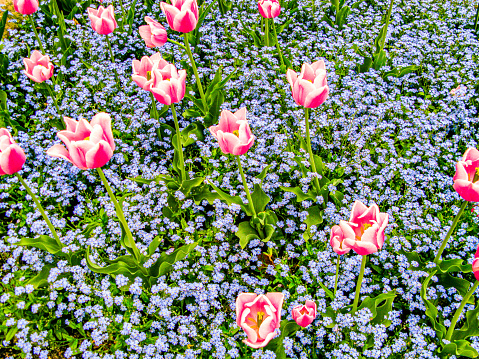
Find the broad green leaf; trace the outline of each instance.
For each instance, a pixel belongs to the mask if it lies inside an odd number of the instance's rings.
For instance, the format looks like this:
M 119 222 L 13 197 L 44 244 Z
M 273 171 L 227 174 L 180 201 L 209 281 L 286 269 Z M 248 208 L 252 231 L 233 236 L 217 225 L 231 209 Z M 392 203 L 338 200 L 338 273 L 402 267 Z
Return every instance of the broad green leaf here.
M 151 267 L 147 269 L 150 276 L 154 278 L 158 278 L 158 277 L 166 274 L 173 268 L 172 265 L 178 261 L 182 260 L 197 246 L 197 242 L 193 242 L 195 243 L 188 244 L 178 248 L 169 255 L 164 252 Z M 152 279 L 150 278 L 150 284 Z
M 265 180 L 264 179 L 269 170 L 271 166 L 272 165 L 269 165 L 265 167 L 261 172 L 261 173 L 256 176 L 255 177 L 261 180 Z
M 437 272 L 432 271 L 428 277 L 424 281 L 421 288 L 421 297 L 426 307 L 426 311 L 425 313 L 429 318 L 432 324 L 437 336 L 439 343 L 444 338 L 446 333 L 446 329 L 442 323 L 441 324 L 442 319 L 442 315 L 438 311 L 435 305 L 428 299 L 426 297 L 427 288 L 431 278 Z
M 209 204 L 211 204 L 217 199 L 221 199 L 221 197 L 218 193 L 214 193 L 207 187 L 209 186 L 205 186 L 201 188 L 201 190 L 193 195 L 194 200 L 197 205 L 201 203 L 203 200 L 207 200 Z
M 59 255 L 63 257 L 67 253 L 63 253 L 62 250 L 63 245 L 59 247 L 59 245 L 55 239 L 45 235 L 41 235 L 37 238 L 22 238 L 16 245 L 28 246 L 33 247 L 44 250 L 54 255 Z
M 4 35 L 4 32 L 6 25 L 8 14 L 8 10 L 5 10 L 3 13 L 2 19 L 0 21 L 0 40 L 2 40 Z
M 479 311 L 479 305 L 476 305 L 476 309 L 468 311 L 465 313 L 466 318 L 465 322 L 460 330 L 455 329 L 453 333 L 450 341 L 464 340 L 472 336 L 479 336 L 479 323 L 478 319 Z
M 204 182 L 205 177 L 198 177 L 188 180 L 184 180 L 181 185 L 180 189 L 183 193 L 185 196 L 194 188 L 201 186 Z
M 391 292 L 381 294 L 373 298 L 365 297 L 358 309 L 368 308 L 372 313 L 373 315 L 370 322 L 374 325 L 379 324 L 383 324 L 387 327 L 392 323 L 388 318 L 389 313 L 392 309 L 393 301 L 397 294 L 395 290 L 389 291 Z
M 310 238 L 310 229 L 312 225 L 317 225 L 321 224 L 323 220 L 322 216 L 323 210 L 317 205 L 313 206 L 312 206 L 307 209 L 308 215 L 305 222 L 307 225 L 307 227 L 302 237 L 306 236 L 308 238 L 304 238 L 306 239 Z
M 456 340 L 444 346 L 444 347 L 440 353 L 441 356 L 450 355 L 454 355 L 458 357 L 475 358 L 479 355 L 479 353 L 472 347 L 468 341 L 464 340 Z
M 305 200 L 314 200 L 317 198 L 316 197 L 310 189 L 307 194 L 304 193 L 300 187 L 288 187 L 280 186 L 280 187 L 283 191 L 290 192 L 296 194 L 296 200 L 297 202 L 301 202 Z
M 255 184 L 253 193 L 251 195 L 253 203 L 253 207 L 255 208 L 256 213 L 259 213 L 264 211 L 266 207 L 270 200 L 270 198 L 262 189 L 260 184 Z
M 302 328 L 292 320 L 285 320 L 287 319 L 281 321 L 280 328 L 281 333 L 277 338 L 273 339 L 269 342 L 265 348 L 267 350 L 271 350 L 275 352 L 277 359 L 286 359 L 286 355 L 283 342 L 286 337 L 290 337 Z
M 50 273 L 50 270 L 55 267 L 54 265 L 50 264 L 45 264 L 42 268 L 42 270 L 34 277 L 29 280 L 25 283 L 33 285 L 35 289 L 36 289 L 40 288 L 44 286 L 48 286 L 48 282 L 47 280 Z
M 219 196 L 223 200 L 229 205 L 234 204 L 240 205 L 242 209 L 248 216 L 252 216 L 251 210 L 250 210 L 249 206 L 246 206 L 243 202 L 239 196 L 232 196 L 224 192 L 216 186 L 210 181 L 208 181 L 208 184 L 212 186 Z
M 243 221 L 245 222 L 241 222 L 238 226 L 238 230 L 234 233 L 240 240 L 240 244 L 242 249 L 246 248 L 246 247 L 250 240 L 257 238 L 260 239 L 259 235 L 255 229 L 250 225 L 249 221 Z

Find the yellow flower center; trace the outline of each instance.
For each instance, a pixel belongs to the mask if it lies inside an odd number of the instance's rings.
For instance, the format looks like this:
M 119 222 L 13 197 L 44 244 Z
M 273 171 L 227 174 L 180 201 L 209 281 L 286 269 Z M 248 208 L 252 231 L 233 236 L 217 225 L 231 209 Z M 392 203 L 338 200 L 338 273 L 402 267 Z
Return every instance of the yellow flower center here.
M 236 136 L 239 137 L 239 131 L 238 130 L 234 130 L 232 133 Z
M 83 140 L 88 141 L 90 140 L 90 136 L 87 137 Z
M 261 312 L 257 312 L 257 316 L 256 320 L 252 318 L 247 318 L 251 323 L 252 324 L 248 324 L 251 328 L 255 330 L 257 334 L 259 339 L 261 339 L 260 335 L 259 334 L 259 329 L 264 319 L 264 314 L 266 313 L 259 311 Z
M 147 80 L 149 81 L 151 78 L 151 71 L 147 71 L 146 76 Z
M 359 236 L 357 234 L 356 236 L 356 240 L 361 240 L 361 238 L 364 233 L 368 228 L 372 227 L 372 225 L 368 223 L 366 223 L 362 225 L 360 229 L 361 232 Z

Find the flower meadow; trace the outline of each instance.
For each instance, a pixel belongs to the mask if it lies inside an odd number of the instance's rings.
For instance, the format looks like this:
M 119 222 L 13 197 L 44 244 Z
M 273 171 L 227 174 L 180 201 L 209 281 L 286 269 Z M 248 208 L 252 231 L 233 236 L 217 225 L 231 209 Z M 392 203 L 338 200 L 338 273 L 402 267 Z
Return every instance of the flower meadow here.
M 13 0 L 12 7 L 2 6 L 0 56 L 0 358 L 158 359 L 221 358 L 475 358 L 479 356 L 479 229 L 478 58 L 479 4 L 468 0 L 333 0 L 329 1 L 267 0 L 170 0 L 164 3 L 147 0 Z M 8 18 L 15 27 L 4 31 Z

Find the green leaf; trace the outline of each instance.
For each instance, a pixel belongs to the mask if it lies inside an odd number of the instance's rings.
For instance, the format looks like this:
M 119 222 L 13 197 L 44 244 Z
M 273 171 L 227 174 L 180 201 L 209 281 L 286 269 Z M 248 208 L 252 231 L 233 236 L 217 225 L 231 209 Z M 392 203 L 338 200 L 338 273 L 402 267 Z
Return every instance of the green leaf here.
M 360 71 L 361 73 L 368 72 L 372 65 L 373 61 L 371 57 L 364 57 L 362 66 L 361 64 L 360 67 Z
M 372 66 L 375 70 L 379 70 L 380 68 L 386 64 L 386 54 L 384 50 L 381 50 L 379 53 L 374 55 L 374 60 Z
M 177 249 L 168 255 L 165 251 L 149 269 L 148 267 L 149 275 L 153 278 L 150 278 L 150 283 L 152 283 L 152 279 L 166 274 L 173 268 L 172 265 L 178 261 L 182 260 L 197 246 L 197 242 L 185 245 Z
M 260 184 L 255 184 L 253 193 L 251 195 L 253 203 L 253 206 L 256 212 L 256 213 L 263 212 L 265 209 L 270 200 L 270 198 L 262 189 Z
M 195 178 L 188 180 L 184 180 L 181 184 L 181 185 L 180 189 L 185 196 L 187 196 L 190 191 L 194 188 L 201 186 L 204 182 L 205 177 L 195 177 Z
M 302 328 L 292 320 L 282 320 L 280 325 L 280 329 L 281 333 L 277 338 L 273 339 L 269 342 L 265 348 L 267 350 L 271 350 L 275 352 L 277 359 L 286 359 L 286 355 L 283 342 L 286 337 L 290 337 Z
M 138 276 L 145 280 L 146 278 L 141 272 L 140 268 L 135 261 L 135 266 L 131 266 L 130 256 L 122 256 L 112 261 L 113 263 L 104 267 L 102 267 L 92 262 L 90 258 L 90 246 L 87 247 L 85 258 L 88 267 L 92 272 L 106 274 L 111 275 L 114 279 L 117 275 L 121 274 L 127 277 L 132 281 Z
M 218 84 L 222 79 L 222 68 L 220 65 L 216 72 L 214 78 L 207 88 L 205 95 L 206 99 L 208 100 L 211 94 L 211 93 L 217 83 Z
M 316 172 L 320 175 L 322 175 L 325 167 L 324 166 L 321 157 L 317 155 L 313 155 L 315 165 L 316 169 Z
M 440 352 L 441 356 L 448 355 L 454 355 L 459 357 L 476 358 L 479 354 L 470 344 L 467 340 L 457 340 L 444 346 L 444 348 Z
M 338 25 L 339 29 L 342 29 L 344 25 L 345 25 L 347 21 L 347 17 L 349 16 L 351 12 L 351 8 L 348 6 L 346 6 L 340 9 L 342 10 L 339 11 L 338 20 Z
M 55 267 L 55 265 L 49 264 L 45 264 L 42 268 L 42 270 L 34 277 L 28 280 L 27 283 L 33 285 L 35 289 L 42 288 L 40 287 L 48 286 L 48 282 L 47 279 L 50 273 L 50 270 Z
M 453 272 L 468 273 L 472 272 L 472 266 L 462 259 L 446 259 L 448 260 L 443 260 L 438 264 L 437 269 L 439 273 L 449 273 Z
M 224 100 L 224 95 L 222 91 L 217 91 L 210 97 L 210 101 L 208 111 L 204 119 L 204 123 L 206 127 L 209 127 L 214 124 L 218 122 L 218 117 L 219 119 L 221 106 L 223 104 Z
M 198 206 L 203 200 L 207 200 L 209 204 L 211 204 L 217 199 L 222 199 L 222 198 L 218 193 L 214 193 L 210 191 L 210 190 L 207 186 L 203 186 L 200 191 L 195 193 L 193 196 L 195 202 Z
M 388 23 L 385 23 L 381 29 L 378 35 L 375 40 L 375 50 L 374 57 L 376 57 L 383 49 L 385 41 L 386 35 L 387 35 Z
M 375 325 L 379 324 L 383 324 L 387 327 L 392 324 L 388 317 L 389 313 L 392 309 L 392 305 L 395 297 L 397 295 L 395 290 L 389 291 L 391 292 L 381 294 L 373 298 L 367 297 L 364 299 L 358 309 L 367 308 L 371 311 L 373 315 L 370 321 L 371 324 Z M 384 302 L 384 304 L 380 304 Z
M 297 202 L 301 202 L 305 200 L 315 200 L 316 197 L 310 189 L 307 194 L 304 193 L 300 187 L 288 187 L 280 186 L 280 187 L 283 191 L 290 192 L 296 194 L 296 200 Z
M 45 235 L 41 235 L 37 238 L 23 238 L 15 245 L 28 246 L 33 247 L 44 250 L 54 255 L 59 255 L 63 257 L 66 253 L 62 252 L 63 245 L 60 247 L 55 239 Z
M 436 272 L 432 271 L 428 277 L 424 281 L 421 288 L 421 297 L 426 307 L 426 311 L 425 313 L 429 318 L 432 324 L 437 336 L 439 343 L 444 338 L 446 333 L 446 329 L 440 321 L 442 320 L 442 315 L 438 311 L 436 307 L 433 302 L 426 298 L 427 289 L 429 282 L 432 277 Z
M 323 221 L 322 214 L 323 212 L 321 208 L 317 205 L 309 207 L 306 211 L 308 212 L 308 215 L 305 222 L 307 225 L 307 227 L 303 235 L 303 237 L 308 237 L 304 239 L 306 239 L 310 238 L 310 229 L 312 225 L 316 225 L 316 226 L 322 223 Z
M 260 238 L 256 230 L 250 225 L 249 221 L 243 221 L 245 222 L 241 222 L 238 226 L 238 230 L 234 233 L 240 240 L 240 244 L 242 249 L 246 248 L 246 247 L 250 240 L 257 238 L 260 239 Z
M 19 330 L 17 326 L 13 326 L 15 327 L 10 328 L 7 333 L 5 339 L 7 341 L 8 341 L 12 340 L 15 335 L 18 331 Z
M 271 166 L 272 165 L 269 165 L 265 167 L 261 172 L 261 173 L 254 177 L 256 177 L 256 178 L 261 180 L 262 182 L 266 176 L 266 175 L 269 170 Z
M 385 73 L 383 76 L 385 79 L 390 76 L 393 76 L 398 78 L 403 76 L 409 73 L 416 72 L 419 68 L 420 67 L 415 65 L 411 65 L 401 68 L 402 69 L 395 68 Z
M 2 17 L 0 21 L 0 40 L 2 40 L 4 35 L 6 25 L 8 14 L 8 10 L 5 10 Z
M 455 329 L 453 333 L 450 341 L 464 340 L 472 336 L 479 336 L 479 323 L 478 319 L 479 311 L 479 305 L 476 305 L 476 308 L 473 310 L 467 311 L 465 315 L 467 319 L 460 330 Z
M 210 181 L 208 181 L 209 185 L 211 185 L 218 195 L 223 200 L 229 205 L 233 204 L 233 203 L 238 205 L 241 206 L 242 210 L 249 216 L 253 215 L 252 214 L 251 212 L 250 207 L 245 205 L 239 196 L 232 196 L 224 192 L 216 186 Z

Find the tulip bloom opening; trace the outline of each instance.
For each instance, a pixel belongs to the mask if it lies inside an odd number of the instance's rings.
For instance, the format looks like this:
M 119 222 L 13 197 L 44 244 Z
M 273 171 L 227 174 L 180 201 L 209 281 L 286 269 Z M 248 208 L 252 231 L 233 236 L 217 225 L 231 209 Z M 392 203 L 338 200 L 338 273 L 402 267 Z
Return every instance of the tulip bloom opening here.
M 281 313 L 284 297 L 282 293 L 275 292 L 264 295 L 257 295 L 253 293 L 240 293 L 236 300 L 236 322 L 246 333 L 248 338 L 242 341 L 247 345 L 255 349 L 265 347 L 276 334 L 276 329 L 280 327 Z
M 30 58 L 24 58 L 23 60 L 25 67 L 25 75 L 35 82 L 39 83 L 43 82 L 49 79 L 53 76 L 54 67 L 50 60 L 48 55 L 42 55 L 39 51 L 35 50 L 32 53 Z
M 39 4 L 40 3 L 36 0 L 14 0 L 13 3 L 15 11 L 19 12 L 23 15 L 30 15 L 34 13 L 38 10 Z
M 258 3 L 258 9 L 260 13 L 263 18 L 273 18 L 277 17 L 280 13 L 281 8 L 278 0 L 259 0 Z
M 296 72 L 290 69 L 287 70 L 287 79 L 291 87 L 293 98 L 298 105 L 308 108 L 315 108 L 319 106 L 327 99 L 329 92 L 329 88 L 327 82 L 327 75 L 324 60 L 319 60 L 310 65 L 306 63 L 303 63 L 300 76 L 297 76 Z
M 17 144 L 15 142 L 9 131 L 5 128 L 0 128 L 0 175 L 11 175 L 16 173 L 20 171 L 25 163 L 26 157 L 24 152 L 22 148 Z
M 453 178 L 454 183 L 453 187 L 464 200 L 471 202 L 479 202 L 479 177 L 477 173 L 479 169 L 479 151 L 474 148 L 468 148 L 464 154 L 462 160 L 456 163 L 456 172 Z
M 94 116 L 90 123 L 84 119 L 77 121 L 67 117 L 64 117 L 67 129 L 57 133 L 57 136 L 62 140 L 66 148 L 58 143 L 46 151 L 48 155 L 65 159 L 77 167 L 83 170 L 97 168 L 101 167 L 109 161 L 113 154 L 115 147 L 111 126 L 111 119 L 109 114 L 102 112 Z
M 185 94 L 186 84 L 186 70 L 177 71 L 175 66 L 163 60 L 154 63 L 151 72 L 151 79 L 149 85 L 149 90 L 159 102 L 165 105 L 169 105 L 180 102 L 183 98 Z
M 198 8 L 196 0 L 171 0 L 171 5 L 161 1 L 160 6 L 162 11 L 165 15 L 167 19 L 168 25 L 174 30 L 179 32 L 186 33 L 193 31 L 195 29 L 198 22 L 199 14 Z
M 308 300 L 306 300 L 305 304 L 296 306 L 292 310 L 292 316 L 296 323 L 302 327 L 306 327 L 312 323 L 316 317 L 317 313 L 317 306 L 315 302 Z
M 152 80 L 152 73 L 155 63 L 159 63 L 157 67 L 164 68 L 168 63 L 162 58 L 160 53 L 157 53 L 149 57 L 147 56 L 143 56 L 140 61 L 136 59 L 132 61 L 132 68 L 133 72 L 132 79 L 138 86 L 147 91 L 149 91 L 150 85 L 153 81 Z
M 93 30 L 102 35 L 107 35 L 113 32 L 118 26 L 115 18 L 114 9 L 112 5 L 110 5 L 105 9 L 101 4 L 98 9 L 89 8 L 87 9 L 89 18 L 90 19 Z
M 254 143 L 255 137 L 252 133 L 246 118 L 246 108 L 242 108 L 234 113 L 227 110 L 222 110 L 219 125 L 209 127 L 211 134 L 217 139 L 221 149 L 224 154 L 243 155 L 251 148 Z
M 164 45 L 167 41 L 167 33 L 165 28 L 159 23 L 146 15 L 145 20 L 148 25 L 144 25 L 139 27 L 139 31 L 140 35 L 145 42 L 147 47 L 151 48 L 156 47 L 160 47 Z

